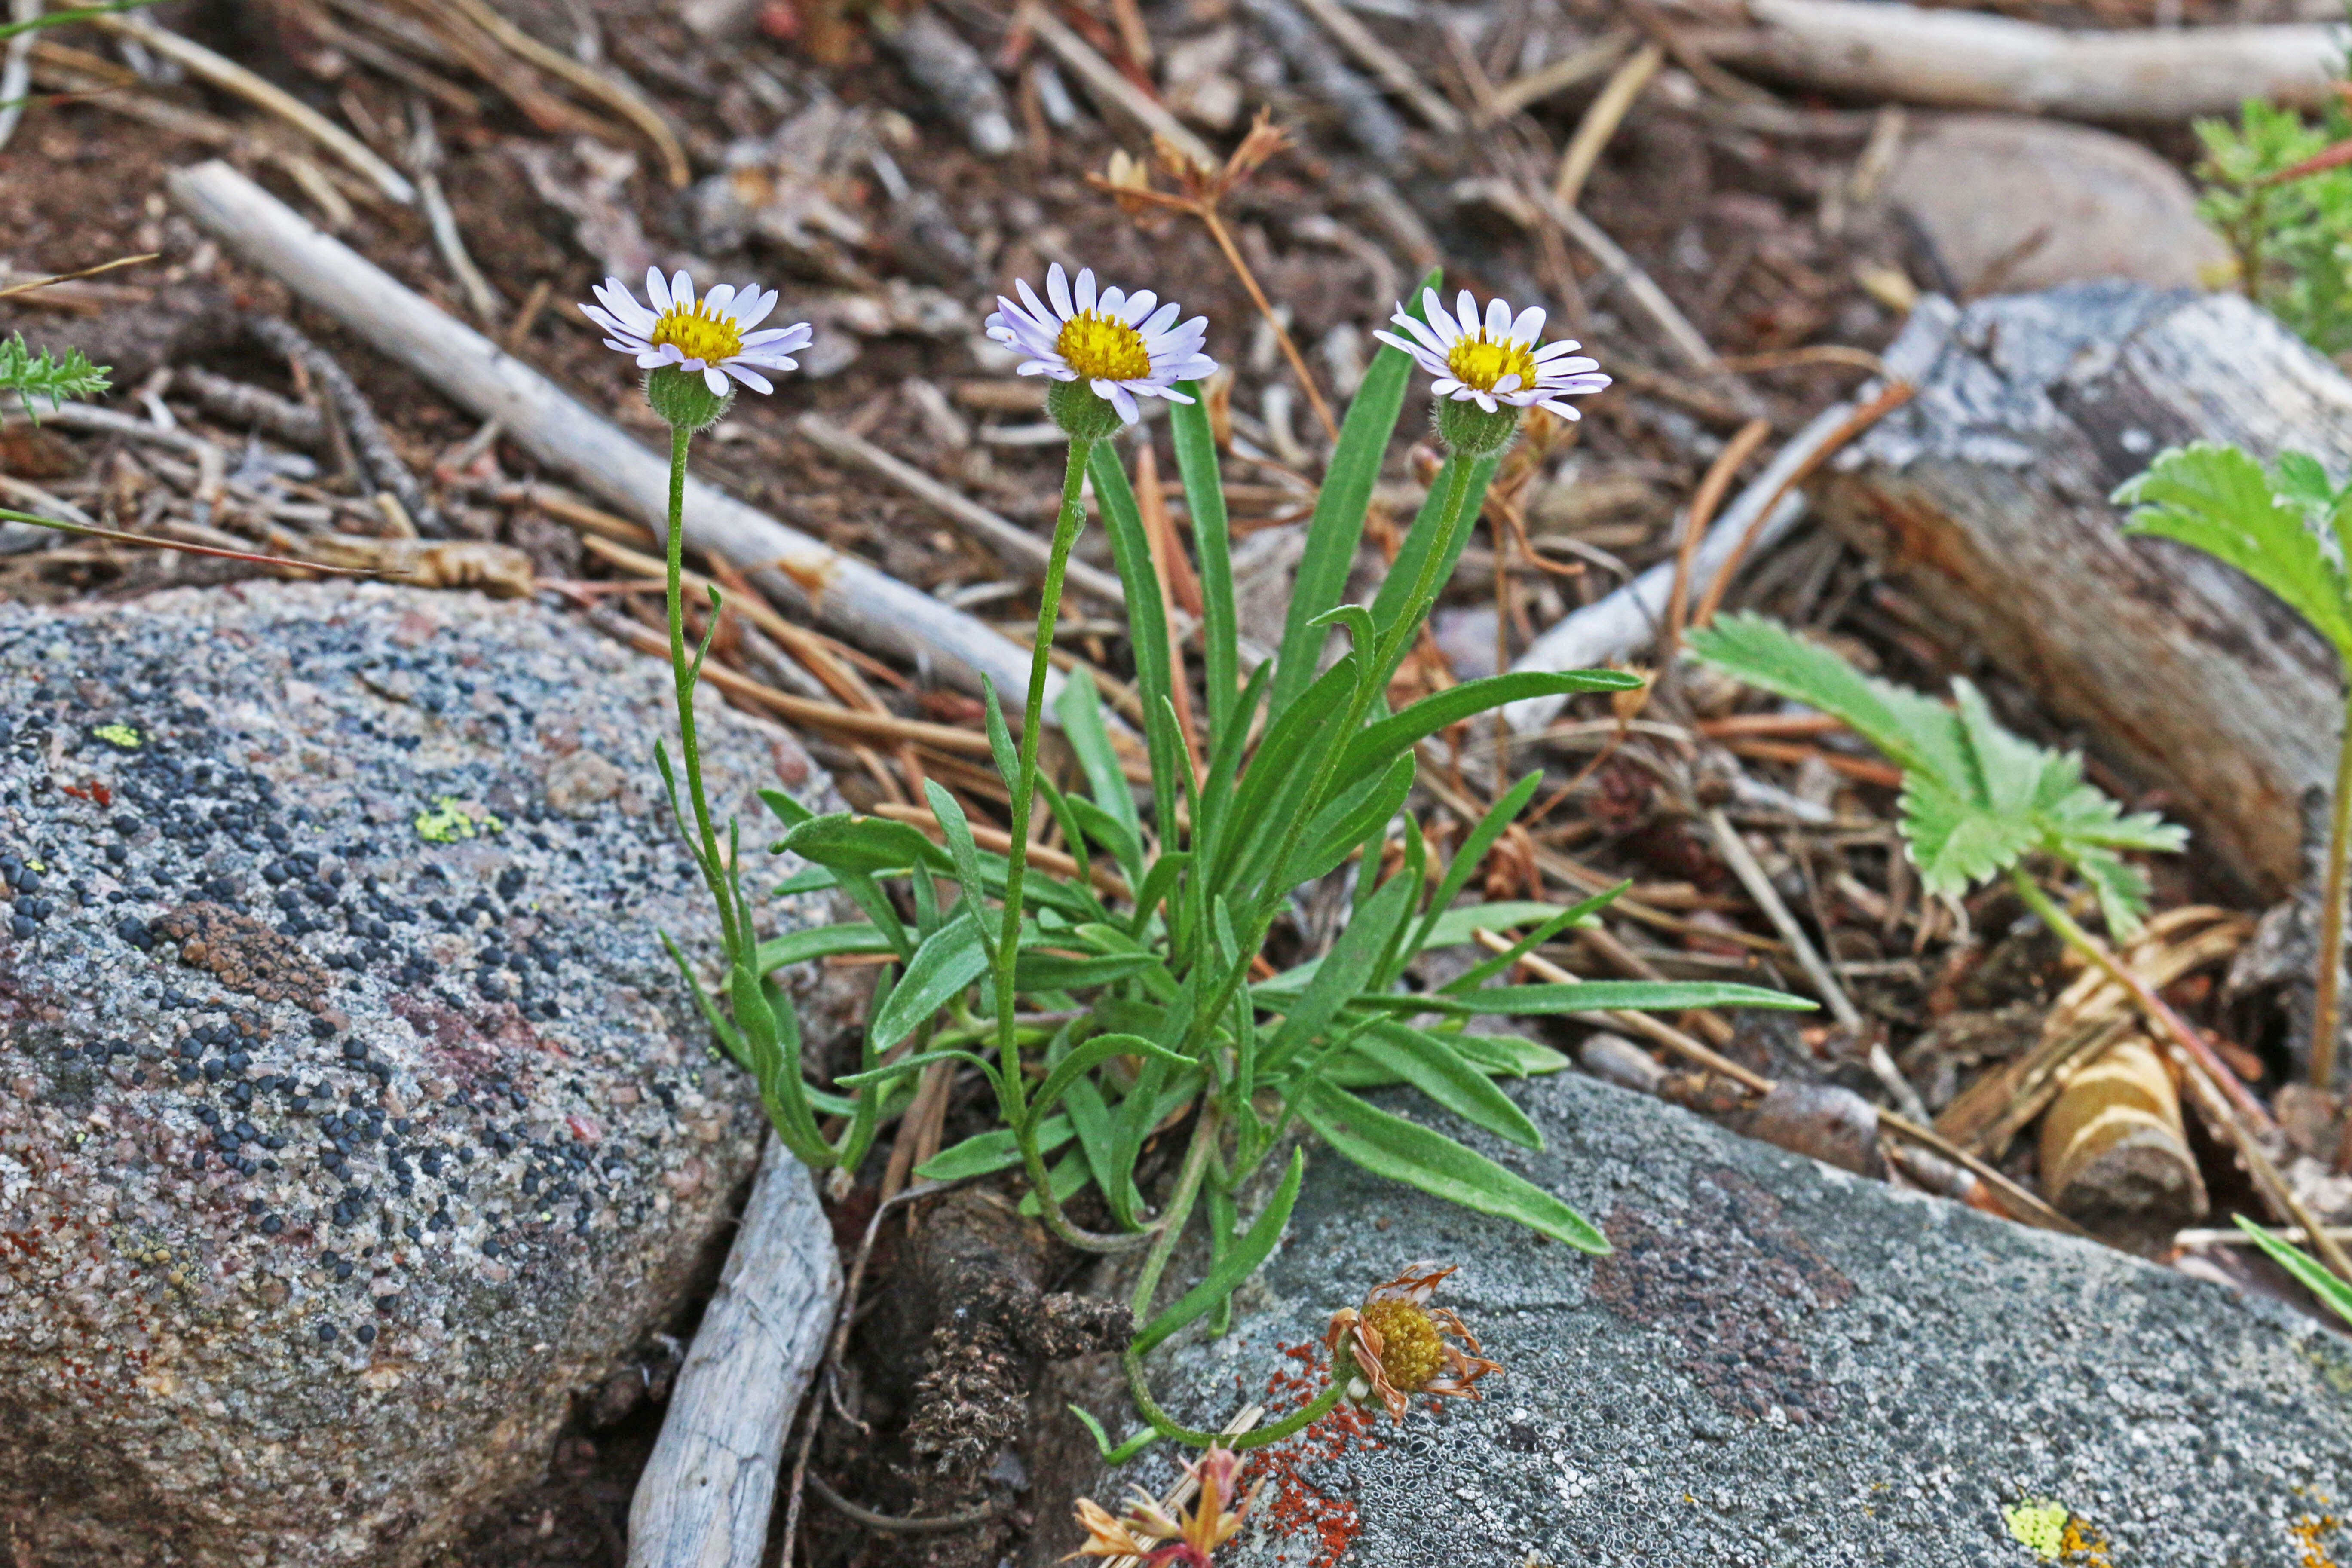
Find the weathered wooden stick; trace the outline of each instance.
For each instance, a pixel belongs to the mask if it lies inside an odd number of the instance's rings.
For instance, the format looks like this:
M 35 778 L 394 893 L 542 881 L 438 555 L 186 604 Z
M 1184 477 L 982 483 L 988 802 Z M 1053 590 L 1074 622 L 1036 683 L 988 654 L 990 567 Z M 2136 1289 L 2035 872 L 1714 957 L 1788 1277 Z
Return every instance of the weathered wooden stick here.
M 167 182 L 174 201 L 213 236 L 478 417 L 498 420 L 511 440 L 662 533 L 667 526 L 667 462 L 554 384 L 319 229 L 226 163 L 212 161 L 170 174 Z M 1025 696 L 1029 652 L 972 617 L 690 477 L 684 512 L 688 543 L 739 566 L 769 594 L 865 644 L 931 668 L 952 683 L 976 692 L 985 676 L 1014 712 Z M 1059 689 L 1058 675 L 1049 680 L 1048 701 Z
M 2110 121 L 2180 122 L 2200 115 L 2232 114 L 2248 97 L 2315 105 L 2341 69 L 2345 29 L 2326 24 L 2235 26 L 2076 32 L 1963 10 L 1930 9 L 1877 0 L 1748 0 L 1747 14 L 1757 26 L 1707 39 L 1709 57 L 1786 79 L 1871 100 L 2008 110 Z
M 839 1264 L 810 1173 L 772 1134 L 737 1237 L 675 1386 L 658 1439 L 639 1482 L 631 1506 L 627 1568 L 759 1568 L 789 1424 L 825 1345 L 843 1284 Z
M 2242 573 L 2170 541 L 2126 538 L 2110 494 L 2165 447 L 2201 439 L 2242 444 L 2267 462 L 2286 448 L 2309 450 L 2339 473 L 2352 456 L 2352 382 L 2266 313 L 2234 294 L 2197 295 L 2105 281 L 1980 301 L 1962 310 L 1941 300 L 1924 300 L 1888 358 L 1928 362 L 1916 397 L 1854 445 L 1855 468 L 1822 486 L 1815 501 L 1836 528 L 1883 564 L 1924 613 L 1948 626 L 1953 647 L 1987 655 L 2091 739 L 2135 784 L 2162 789 L 2169 810 L 2197 828 L 2200 860 L 2270 896 L 2299 875 L 2299 797 L 2331 776 L 2341 711 L 2336 660 L 2317 635 Z

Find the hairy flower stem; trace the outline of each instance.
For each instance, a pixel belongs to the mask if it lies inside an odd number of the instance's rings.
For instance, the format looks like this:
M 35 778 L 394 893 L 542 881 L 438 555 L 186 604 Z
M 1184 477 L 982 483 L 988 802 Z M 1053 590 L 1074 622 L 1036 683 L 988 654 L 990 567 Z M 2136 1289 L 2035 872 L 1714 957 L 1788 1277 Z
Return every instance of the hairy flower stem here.
M 1339 1404 L 1355 1370 L 1344 1348 L 1334 1354 L 1330 1383 L 1312 1402 L 1276 1422 L 1242 1434 L 1200 1431 L 1179 1424 L 1158 1404 L 1145 1377 L 1141 1357 L 1130 1349 L 1123 1358 L 1131 1399 L 1155 1435 L 1200 1448 L 1215 1446 L 1239 1452 L 1265 1447 L 1287 1438 L 1322 1417 Z M 1113 1458 L 1129 1457 L 1124 1447 Z
M 693 699 L 699 671 L 686 650 L 682 598 L 683 501 L 692 430 L 684 425 L 673 426 L 666 551 L 666 604 L 670 651 L 677 697 L 681 756 L 695 818 L 694 831 L 699 837 L 703 874 L 719 906 L 724 941 L 731 960 L 737 948 L 735 910 L 719 853 L 702 775 Z
M 2311 1084 L 2324 1093 L 2333 1094 L 2340 1018 L 2341 978 L 2348 853 L 2352 853 L 2352 705 L 2347 706 L 2334 783 L 2329 837 L 2326 851 L 2316 965 L 2313 1029 L 2309 1064 Z
M 1015 1110 L 1022 1098 L 1015 1032 L 1014 982 L 1029 827 L 1034 806 L 1045 698 L 1061 596 L 1069 555 L 1085 520 L 1080 496 L 1092 441 L 1071 438 L 1061 502 L 1043 583 L 1017 759 L 1017 774 L 1012 788 L 1006 883 L 995 977 L 999 1050 Z
M 1016 1141 L 1047 1229 L 1066 1244 L 1094 1252 L 1125 1251 L 1150 1243 L 1153 1231 L 1108 1236 L 1084 1230 L 1067 1219 L 1054 1194 L 1034 1127 L 1024 1108 L 1025 1086 L 1021 1068 L 1014 987 L 1029 826 L 1033 813 L 1046 681 L 1068 557 L 1084 523 L 1081 490 L 1093 440 L 1071 437 L 1062 500 L 1041 590 L 1040 607 L 1012 795 L 1005 894 L 994 974 L 997 1040 L 1005 1119 L 1015 1131 Z
M 1204 1102 L 1175 1186 L 1161 1214 L 1157 1239 L 1144 1262 L 1130 1304 L 1139 1324 L 1149 1321 L 1159 1284 L 1177 1242 L 1185 1228 L 1221 1132 L 1223 1119 L 1216 1102 L 1204 1095 Z

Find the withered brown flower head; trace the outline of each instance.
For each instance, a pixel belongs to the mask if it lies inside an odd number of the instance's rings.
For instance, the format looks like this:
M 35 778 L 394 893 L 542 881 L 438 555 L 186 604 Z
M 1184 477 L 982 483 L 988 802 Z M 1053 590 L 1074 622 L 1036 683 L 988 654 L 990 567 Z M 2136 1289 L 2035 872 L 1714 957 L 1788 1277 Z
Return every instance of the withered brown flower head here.
M 1395 1279 L 1367 1291 L 1361 1309 L 1342 1309 L 1334 1314 L 1325 1338 L 1326 1348 L 1335 1355 L 1334 1376 L 1354 1376 L 1366 1385 L 1360 1398 L 1378 1397 L 1395 1419 L 1402 1420 L 1410 1394 L 1480 1398 L 1473 1384 L 1486 1373 L 1501 1370 L 1500 1363 L 1481 1357 L 1479 1343 L 1451 1309 L 1427 1307 L 1439 1284 L 1458 1268 L 1424 1261 L 1407 1264 Z M 1335 1359 L 1344 1346 L 1353 1368 L 1339 1366 Z
M 1078 1499 L 1076 1511 L 1089 1533 L 1087 1542 L 1069 1556 L 1138 1557 L 1149 1568 L 1211 1568 L 1213 1551 L 1238 1532 L 1254 1497 L 1235 1500 L 1239 1460 L 1231 1450 L 1213 1447 L 1186 1468 L 1200 1494 L 1192 1511 L 1172 1513 L 1139 1489 L 1132 1494 L 1126 1513 L 1115 1518 L 1090 1499 Z
M 1157 209 L 1204 214 L 1213 210 L 1260 167 L 1289 144 L 1286 131 L 1271 122 L 1269 112 L 1262 110 L 1247 133 L 1222 166 L 1203 165 L 1161 136 L 1154 136 L 1153 164 L 1178 186 L 1173 193 L 1154 188 L 1150 166 L 1121 151 L 1113 152 L 1106 174 L 1087 174 L 1088 183 L 1110 195 L 1125 214 L 1137 218 Z

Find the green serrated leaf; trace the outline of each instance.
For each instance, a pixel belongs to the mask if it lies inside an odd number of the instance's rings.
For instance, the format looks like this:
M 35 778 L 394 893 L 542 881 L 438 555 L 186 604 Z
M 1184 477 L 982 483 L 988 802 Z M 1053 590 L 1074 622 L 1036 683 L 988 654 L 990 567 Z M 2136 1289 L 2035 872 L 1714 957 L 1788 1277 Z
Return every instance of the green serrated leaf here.
M 2204 552 L 2245 573 L 2296 610 L 2352 665 L 2352 585 L 2347 585 L 2344 566 L 2308 522 L 2304 508 L 2283 500 L 2256 459 L 2235 447 L 2202 442 L 2161 452 L 2147 470 L 2116 490 L 2114 500 L 2131 509 L 2126 526 L 2130 532 L 2172 539 Z

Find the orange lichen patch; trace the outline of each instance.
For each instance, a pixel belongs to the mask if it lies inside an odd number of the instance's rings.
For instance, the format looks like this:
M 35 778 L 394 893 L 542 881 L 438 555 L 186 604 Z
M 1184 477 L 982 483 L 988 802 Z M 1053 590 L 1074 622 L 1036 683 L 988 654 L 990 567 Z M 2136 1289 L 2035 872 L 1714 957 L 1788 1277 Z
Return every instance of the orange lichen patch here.
M 2325 1539 L 2336 1531 L 2340 1522 L 2333 1514 L 2307 1513 L 2300 1516 L 2290 1527 L 2289 1532 L 2297 1546 L 2299 1568 L 2339 1568 L 2336 1561 L 2328 1551 Z
M 1369 1437 L 1372 1419 L 1359 1406 L 1346 1401 L 1288 1440 L 1252 1453 L 1243 1479 L 1245 1486 L 1265 1488 L 1260 1506 L 1285 1544 L 1276 1561 L 1286 1568 L 1335 1568 L 1353 1543 L 1361 1525 L 1356 1503 L 1328 1495 L 1307 1478 L 1317 1467 L 1339 1459 L 1351 1449 L 1376 1449 L 1383 1446 Z M 1299 1370 L 1278 1369 L 1267 1378 L 1264 1397 L 1271 1420 L 1312 1400 L 1328 1383 L 1328 1366 L 1318 1343 L 1282 1347 Z
M 2070 1517 L 2061 1535 L 2061 1561 L 2083 1568 L 2113 1568 L 2107 1544 L 2104 1537 L 2078 1518 Z

